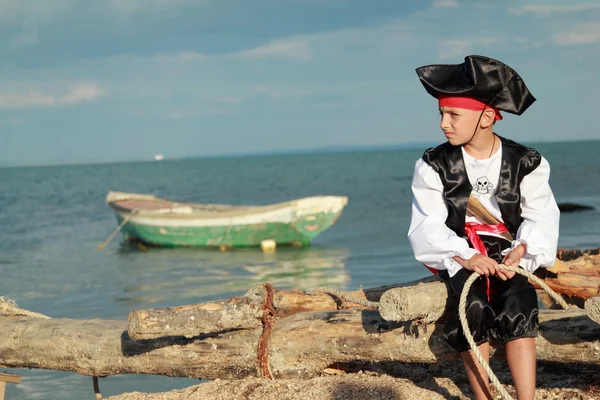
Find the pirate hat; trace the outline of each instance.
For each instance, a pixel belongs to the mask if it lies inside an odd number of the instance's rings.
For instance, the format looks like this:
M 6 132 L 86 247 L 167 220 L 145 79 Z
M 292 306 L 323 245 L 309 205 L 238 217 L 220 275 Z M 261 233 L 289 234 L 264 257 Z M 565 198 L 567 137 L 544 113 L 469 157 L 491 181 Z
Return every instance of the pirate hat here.
M 520 115 L 536 100 L 530 92 L 521 77 L 510 67 L 499 61 L 483 56 L 472 55 L 465 57 L 464 63 L 458 64 L 426 65 L 415 69 L 421 82 L 429 94 L 436 98 L 451 96 L 471 98 L 493 107 L 513 114 Z

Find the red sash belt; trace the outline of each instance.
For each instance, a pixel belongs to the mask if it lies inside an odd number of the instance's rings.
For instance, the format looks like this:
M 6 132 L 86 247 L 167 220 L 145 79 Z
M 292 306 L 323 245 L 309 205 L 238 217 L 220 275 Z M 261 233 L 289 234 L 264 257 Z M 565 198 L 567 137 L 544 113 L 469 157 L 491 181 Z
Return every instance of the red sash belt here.
M 477 233 L 477 231 L 483 232 L 487 232 L 496 234 L 500 234 L 508 232 L 507 227 L 502 223 L 495 225 L 488 225 L 470 222 L 466 222 L 465 225 L 465 231 L 468 237 L 474 248 L 482 254 L 482 255 L 487 256 L 487 251 L 483 242 Z M 486 277 L 486 283 L 487 289 L 486 289 L 488 300 L 490 300 L 490 284 L 489 279 L 490 278 Z M 439 272 L 436 269 L 426 266 L 433 274 L 437 274 Z

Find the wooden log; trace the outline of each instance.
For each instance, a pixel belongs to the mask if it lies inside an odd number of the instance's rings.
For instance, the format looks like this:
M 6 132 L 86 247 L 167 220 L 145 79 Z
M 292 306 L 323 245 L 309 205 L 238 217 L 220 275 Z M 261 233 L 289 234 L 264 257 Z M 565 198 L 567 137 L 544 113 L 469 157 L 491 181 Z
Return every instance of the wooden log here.
M 561 248 L 557 250 L 557 258 L 563 261 L 569 261 L 574 260 L 585 255 L 596 255 L 600 254 L 600 248 L 582 249 L 569 249 Z
M 177 338 L 162 338 L 157 340 L 133 341 L 125 333 L 126 321 L 79 320 L 57 319 L 46 320 L 24 317 L 0 317 L 0 368 L 37 368 L 78 372 L 83 375 L 98 376 L 135 373 L 210 379 L 233 379 L 251 376 L 261 376 L 261 366 L 257 358 L 257 349 L 262 329 L 237 330 L 224 333 L 199 336 L 191 339 Z M 446 344 L 441 334 L 442 325 L 432 324 L 416 326 L 407 321 L 397 324 L 384 321 L 376 310 L 347 310 L 298 313 L 276 321 L 268 341 L 268 363 L 274 377 L 307 378 L 317 376 L 330 365 L 364 360 L 414 362 L 428 363 L 457 357 L 457 353 Z M 536 340 L 539 361 L 549 361 L 600 364 L 600 325 L 588 319 L 583 310 L 572 309 L 567 311 L 543 310 L 540 314 L 540 335 Z
M 128 335 L 135 340 L 145 340 L 168 336 L 177 336 L 192 337 L 202 333 L 219 332 L 235 329 L 252 329 L 260 326 L 266 292 L 264 285 L 255 285 L 242 297 L 184 306 L 165 308 L 134 310 L 128 316 Z M 402 291 L 388 293 L 384 301 L 399 302 L 409 302 L 415 306 L 399 303 L 394 307 L 384 306 L 382 315 L 392 320 L 423 319 L 427 322 L 435 321 L 440 316 L 447 297 L 445 287 L 439 284 L 440 278 L 436 276 L 429 276 L 419 280 L 402 284 L 349 292 L 348 294 L 358 299 L 378 301 L 387 290 L 395 288 L 413 288 L 406 292 Z M 547 269 L 541 268 L 536 271 L 536 275 L 544 280 L 556 292 L 564 295 L 568 302 L 582 307 L 585 299 L 600 295 L 600 256 L 584 256 L 576 260 L 568 262 L 567 273 L 554 273 Z M 298 312 L 363 307 L 350 301 L 341 301 L 334 296 L 322 293 L 311 294 L 296 290 L 281 290 L 273 289 L 273 302 L 277 317 L 281 318 Z M 431 288 L 413 286 L 428 282 L 439 282 Z M 416 297 L 421 295 L 420 290 L 427 300 L 415 302 Z M 399 313 L 397 317 L 387 316 L 387 311 Z M 538 285 L 532 282 L 536 288 L 541 289 Z
M 433 322 L 437 320 L 442 316 L 448 296 L 448 289 L 446 284 L 442 281 L 425 283 L 412 286 L 391 289 L 385 292 L 381 297 L 379 305 L 379 311 L 383 319 L 390 321 L 403 321 L 420 320 L 427 323 Z
M 578 275 L 571 273 L 563 273 L 554 278 L 545 278 L 544 281 L 548 286 L 556 292 L 562 295 L 579 298 L 583 300 L 598 296 L 600 295 L 600 276 L 588 276 Z M 536 289 L 541 288 L 535 282 L 531 282 Z
M 382 295 L 379 306 L 379 310 L 384 319 L 391 321 L 403 321 L 409 319 L 423 319 L 427 322 L 435 320 L 442 315 L 448 300 L 448 290 L 445 284 L 432 282 L 410 287 L 392 288 Z M 579 299 L 588 299 L 593 297 L 600 296 L 600 278 L 580 277 L 570 274 L 562 274 L 554 279 L 545 279 L 546 283 L 555 291 L 566 296 L 573 296 L 568 303 L 572 303 Z M 534 282 L 533 286 L 540 289 Z
M 203 333 L 220 332 L 235 329 L 252 329 L 260 326 L 266 295 L 265 285 L 260 284 L 252 287 L 241 297 L 196 304 L 175 307 L 132 310 L 128 316 L 128 325 L 127 329 L 129 337 L 135 340 L 146 340 L 169 336 L 176 336 L 193 337 Z M 345 301 L 328 294 L 317 292 L 313 294 L 297 290 L 281 290 L 273 289 L 273 304 L 278 318 L 285 317 L 299 312 L 357 308 L 362 306 L 351 301 Z M 393 287 L 406 287 L 422 282 L 440 281 L 435 277 L 428 277 L 421 280 L 390 286 L 347 292 L 351 296 L 363 300 L 378 301 L 383 293 Z
M 135 340 L 145 340 L 165 336 L 176 336 L 193 337 L 203 333 L 220 332 L 233 329 L 250 329 L 260 327 L 266 295 L 266 288 L 262 285 L 255 285 L 242 297 L 216 301 L 199 304 L 174 307 L 150 309 L 141 309 L 131 311 L 128 317 L 128 335 Z
M 391 288 L 381 296 L 379 311 L 386 320 L 395 321 L 403 321 L 409 319 L 416 319 L 435 320 L 441 315 L 447 302 L 448 292 L 444 285 L 437 283 L 422 283 L 416 286 L 407 286 Z M 584 300 L 600 296 L 600 256 L 587 256 L 568 262 L 569 272 L 555 274 L 544 268 L 540 268 L 535 271 L 535 275 L 543 280 L 552 289 L 563 296 L 567 302 L 582 307 Z M 541 288 L 537 283 L 530 281 L 537 290 L 541 293 Z M 541 299 L 546 301 L 546 296 L 542 294 Z M 552 307 L 549 302 L 547 306 Z
M 584 307 L 588 316 L 594 321 L 599 324 L 600 324 L 600 297 L 596 297 L 586 300 Z

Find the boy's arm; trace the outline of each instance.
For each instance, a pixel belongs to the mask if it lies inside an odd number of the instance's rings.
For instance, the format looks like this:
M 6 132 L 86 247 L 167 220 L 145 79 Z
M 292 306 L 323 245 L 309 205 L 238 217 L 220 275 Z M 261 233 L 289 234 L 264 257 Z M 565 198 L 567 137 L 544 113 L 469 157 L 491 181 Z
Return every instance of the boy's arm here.
M 532 272 L 539 267 L 552 267 L 556 256 L 558 242 L 560 213 L 549 184 L 550 168 L 549 163 L 542 157 L 540 165 L 533 171 L 524 177 L 521 183 L 521 204 L 523 221 L 519 228 L 513 247 L 521 243 L 526 244 L 526 251 L 520 263 L 525 270 Z
M 427 266 L 440 270 L 448 270 L 449 275 L 452 276 L 463 267 L 452 258 L 456 256 L 468 261 L 478 252 L 470 247 L 465 239 L 457 236 L 454 232 L 445 225 L 447 210 L 443 197 L 443 187 L 439 175 L 426 163 L 421 159 L 416 162 L 412 185 L 413 196 L 411 222 L 408 234 L 408 238 L 416 259 Z

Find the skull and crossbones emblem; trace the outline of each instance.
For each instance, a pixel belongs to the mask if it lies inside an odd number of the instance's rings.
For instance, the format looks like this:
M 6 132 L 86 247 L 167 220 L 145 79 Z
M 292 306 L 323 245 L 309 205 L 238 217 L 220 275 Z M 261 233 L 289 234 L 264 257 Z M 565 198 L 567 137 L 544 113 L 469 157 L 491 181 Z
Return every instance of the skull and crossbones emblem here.
M 493 192 L 494 186 L 489 180 L 487 177 L 484 176 L 479 178 L 476 181 L 476 186 L 475 184 L 474 189 L 477 193 L 484 194 L 488 194 Z

